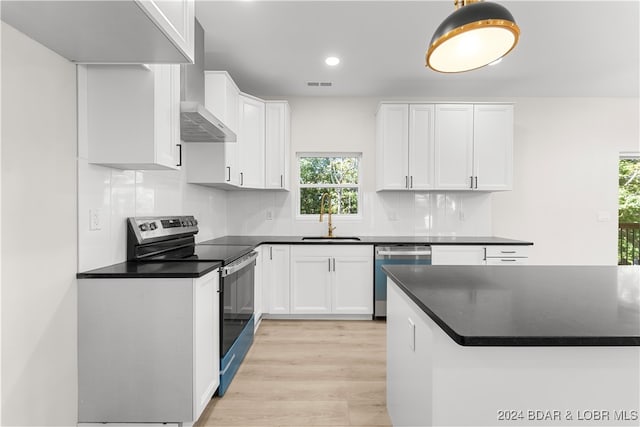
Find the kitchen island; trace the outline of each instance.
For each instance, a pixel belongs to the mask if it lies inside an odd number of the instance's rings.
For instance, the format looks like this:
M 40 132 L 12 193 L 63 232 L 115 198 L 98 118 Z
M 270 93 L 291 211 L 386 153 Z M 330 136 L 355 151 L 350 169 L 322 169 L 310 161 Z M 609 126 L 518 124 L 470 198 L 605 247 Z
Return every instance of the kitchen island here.
M 520 266 L 515 267 L 436 266 L 388 266 L 387 359 L 387 407 L 394 426 L 465 425 L 635 425 L 639 425 L 640 387 L 640 267 L 615 267 Z

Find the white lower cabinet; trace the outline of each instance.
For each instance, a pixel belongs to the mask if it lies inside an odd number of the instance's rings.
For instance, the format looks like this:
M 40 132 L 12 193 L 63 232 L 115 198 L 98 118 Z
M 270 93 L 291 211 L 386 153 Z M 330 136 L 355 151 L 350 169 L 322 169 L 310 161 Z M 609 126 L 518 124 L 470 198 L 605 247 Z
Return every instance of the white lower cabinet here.
M 486 246 L 486 265 L 524 265 L 528 264 L 529 246 Z
M 178 422 L 190 424 L 198 419 L 219 385 L 219 270 L 196 279 L 180 278 L 151 278 L 83 279 L 78 281 L 78 423 L 151 423 Z
M 291 255 L 291 314 L 373 314 L 373 246 L 349 245 L 335 245 L 300 245 L 292 246 Z
M 486 246 L 466 245 L 432 245 L 432 265 L 523 265 L 528 264 L 528 258 L 529 246 L 515 245 L 490 245 Z
M 262 266 L 263 270 L 262 274 L 263 280 L 263 313 L 274 314 L 290 314 L 290 245 L 262 245 L 263 259 Z
M 432 265 L 485 265 L 485 246 L 457 245 L 435 245 L 431 247 L 432 253 Z
M 255 262 L 254 279 L 254 333 L 258 329 L 263 313 L 263 282 L 264 284 L 263 275 L 263 251 L 261 246 L 255 250 L 258 255 Z
M 291 274 L 291 313 L 300 314 L 327 314 L 332 312 L 332 260 L 331 256 L 306 254 L 306 248 L 296 247 L 294 245 L 292 253 Z

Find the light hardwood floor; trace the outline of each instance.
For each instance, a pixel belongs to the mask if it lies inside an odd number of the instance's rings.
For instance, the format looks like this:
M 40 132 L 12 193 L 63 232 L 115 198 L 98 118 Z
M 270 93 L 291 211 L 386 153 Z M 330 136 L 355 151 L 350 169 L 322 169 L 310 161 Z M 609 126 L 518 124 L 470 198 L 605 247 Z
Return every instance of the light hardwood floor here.
M 215 397 L 205 410 L 196 426 L 257 426 L 261 427 L 292 426 L 391 426 L 386 410 L 386 327 L 383 321 L 296 321 L 264 320 L 258 330 L 251 349 L 224 397 Z

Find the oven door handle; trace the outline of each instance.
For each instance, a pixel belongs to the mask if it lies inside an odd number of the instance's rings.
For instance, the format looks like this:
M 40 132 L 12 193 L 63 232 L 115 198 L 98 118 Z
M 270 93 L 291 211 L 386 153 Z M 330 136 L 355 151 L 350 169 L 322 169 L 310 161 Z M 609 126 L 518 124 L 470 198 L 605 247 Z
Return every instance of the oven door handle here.
M 255 261 L 258 256 L 257 252 L 253 251 L 251 254 L 245 257 L 240 260 L 233 262 L 227 266 L 222 269 L 222 277 L 225 277 L 234 273 L 244 268 Z
M 431 251 L 380 251 L 375 255 L 382 256 L 429 256 L 431 255 Z

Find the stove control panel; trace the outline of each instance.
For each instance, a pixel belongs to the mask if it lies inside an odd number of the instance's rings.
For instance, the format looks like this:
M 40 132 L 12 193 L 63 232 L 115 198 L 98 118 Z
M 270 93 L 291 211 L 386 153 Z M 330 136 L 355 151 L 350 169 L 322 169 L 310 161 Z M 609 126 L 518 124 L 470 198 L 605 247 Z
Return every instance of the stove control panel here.
M 170 217 L 142 217 L 128 218 L 129 226 L 130 231 L 134 233 L 139 244 L 152 239 L 165 238 L 178 235 L 187 234 L 195 235 L 198 231 L 198 221 L 192 216 L 172 216 Z

